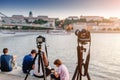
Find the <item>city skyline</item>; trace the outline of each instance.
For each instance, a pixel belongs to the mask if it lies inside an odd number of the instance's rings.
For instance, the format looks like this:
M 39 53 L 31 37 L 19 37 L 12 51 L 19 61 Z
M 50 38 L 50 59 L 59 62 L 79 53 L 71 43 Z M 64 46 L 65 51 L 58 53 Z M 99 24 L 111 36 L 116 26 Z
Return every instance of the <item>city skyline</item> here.
M 33 16 L 35 16 L 35 17 L 40 15 L 52 17 L 57 18 L 57 17 L 61 19 L 64 18 L 68 17 L 69 16 L 78 16 L 78 17 L 82 15 L 85 16 L 102 16 L 106 18 L 111 17 L 116 17 L 120 18 L 120 9 L 119 11 L 120 7 L 120 1 L 118 0 L 1 0 L 0 3 L 0 11 L 7 15 L 8 16 L 17 15 L 21 15 L 28 16 L 30 10 L 31 11 L 33 12 Z

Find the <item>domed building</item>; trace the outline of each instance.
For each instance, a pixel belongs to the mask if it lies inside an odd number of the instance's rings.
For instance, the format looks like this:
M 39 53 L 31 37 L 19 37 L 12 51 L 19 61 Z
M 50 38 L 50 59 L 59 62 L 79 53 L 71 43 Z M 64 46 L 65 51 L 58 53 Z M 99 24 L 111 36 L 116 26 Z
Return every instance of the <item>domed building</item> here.
M 33 17 L 32 11 L 29 12 L 29 17 Z

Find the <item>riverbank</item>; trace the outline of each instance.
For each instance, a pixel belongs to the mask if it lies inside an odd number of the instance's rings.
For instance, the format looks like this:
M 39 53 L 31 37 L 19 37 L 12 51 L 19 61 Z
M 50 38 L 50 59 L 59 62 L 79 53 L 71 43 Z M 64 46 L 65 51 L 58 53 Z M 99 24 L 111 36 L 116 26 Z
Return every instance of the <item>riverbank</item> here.
M 25 76 L 24 74 L 24 77 L 20 76 L 18 76 L 10 74 L 6 74 L 0 73 L 0 80 L 24 80 Z M 42 79 L 36 78 L 32 76 L 30 76 L 26 79 L 29 80 L 44 80 Z M 49 77 L 48 80 L 50 80 Z
M 18 32 L 47 32 L 49 30 L 0 30 L 1 33 L 1 31 L 5 31 Z
M 51 30 L 0 30 L 1 33 L 1 31 L 5 31 L 18 32 L 39 32 L 46 33 Z M 90 30 L 91 33 L 120 33 L 120 31 L 108 31 L 96 30 L 98 31 L 94 30 Z M 76 31 L 71 30 L 73 31 L 68 31 L 69 33 L 74 33 Z M 59 30 L 58 29 L 58 31 L 59 31 Z M 66 32 L 67 32 L 67 31 L 66 31 Z
M 26 75 L 27 74 L 22 73 L 21 68 L 18 68 L 16 69 L 11 72 L 0 72 L 0 80 L 24 80 Z M 37 78 L 31 75 L 29 75 L 27 79 L 28 80 L 43 80 L 43 78 L 39 79 L 41 78 Z M 47 80 L 50 80 L 50 77 L 47 77 Z
M 20 74 L 16 74 L 6 73 L 0 72 L 0 80 L 24 80 L 26 75 L 27 74 L 22 74 L 24 73 Z M 28 80 L 43 80 L 43 78 L 37 78 L 31 75 L 29 75 L 27 79 Z M 47 77 L 47 80 L 50 80 L 50 77 Z
M 100 30 L 96 31 L 94 30 L 93 32 L 92 30 L 89 32 L 94 33 L 120 33 L 120 31 L 104 31 Z

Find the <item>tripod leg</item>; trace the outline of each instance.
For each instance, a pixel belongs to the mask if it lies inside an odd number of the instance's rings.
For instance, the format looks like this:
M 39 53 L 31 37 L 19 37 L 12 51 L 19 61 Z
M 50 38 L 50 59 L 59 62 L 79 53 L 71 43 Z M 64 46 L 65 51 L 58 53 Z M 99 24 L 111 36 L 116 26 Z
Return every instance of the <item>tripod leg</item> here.
M 41 57 L 39 53 L 38 60 L 38 71 L 40 74 L 40 61 Z
M 88 72 L 87 75 L 88 80 L 91 80 Z
M 75 78 L 78 72 L 78 65 L 77 65 L 73 76 L 72 80 L 75 80 Z
M 29 70 L 27 74 L 26 75 L 25 79 L 23 80 L 27 80 L 30 70 Z
M 79 72 L 78 74 L 77 72 L 77 80 L 79 80 L 80 76 Z
M 78 66 L 77 66 L 73 77 L 72 80 L 82 80 L 82 77 L 80 73 L 79 74 Z
M 82 70 L 83 58 L 83 53 L 82 46 L 77 45 L 79 46 L 77 46 L 77 50 L 78 62 L 78 69 L 80 74 L 82 74 Z
M 40 58 L 42 68 L 44 79 L 44 80 L 48 80 L 46 78 L 46 73 L 44 65 L 42 58 Z M 41 55 L 40 54 L 40 56 L 41 56 Z
M 35 57 L 33 60 L 31 67 L 32 67 L 33 63 L 34 64 L 37 57 L 37 53 Z M 27 78 L 31 70 L 31 68 L 27 73 L 25 79 L 23 80 L 27 80 Z
M 82 80 L 82 76 L 80 74 L 80 80 Z

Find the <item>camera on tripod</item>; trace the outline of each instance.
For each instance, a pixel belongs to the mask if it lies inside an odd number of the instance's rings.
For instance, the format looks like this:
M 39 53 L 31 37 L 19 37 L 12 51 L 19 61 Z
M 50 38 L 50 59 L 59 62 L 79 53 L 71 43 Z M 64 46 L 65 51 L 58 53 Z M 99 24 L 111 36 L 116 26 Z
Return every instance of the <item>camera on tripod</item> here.
M 72 80 L 81 80 L 83 79 L 81 78 L 86 76 L 88 80 L 92 80 L 91 79 L 89 75 L 88 69 L 90 58 L 90 52 L 91 40 L 91 36 L 89 31 L 85 29 L 80 29 L 82 30 L 77 30 L 76 29 L 75 34 L 77 37 L 77 43 L 78 41 L 77 51 L 78 65 L 76 67 L 75 72 L 72 78 Z M 88 54 L 84 54 L 85 51 L 87 53 L 88 52 Z M 86 45 L 87 44 L 89 45 Z M 88 47 L 88 50 L 87 49 Z
M 75 35 L 78 36 L 78 41 L 82 44 L 87 44 L 88 41 L 89 43 L 91 39 L 90 32 L 89 31 L 85 29 L 79 30 L 78 29 L 75 31 Z
M 37 47 L 40 48 L 41 48 L 41 45 L 44 41 L 45 43 L 45 37 L 44 37 L 40 35 L 40 37 L 39 35 L 36 39 Z

